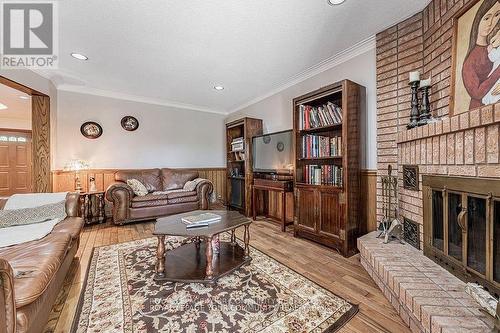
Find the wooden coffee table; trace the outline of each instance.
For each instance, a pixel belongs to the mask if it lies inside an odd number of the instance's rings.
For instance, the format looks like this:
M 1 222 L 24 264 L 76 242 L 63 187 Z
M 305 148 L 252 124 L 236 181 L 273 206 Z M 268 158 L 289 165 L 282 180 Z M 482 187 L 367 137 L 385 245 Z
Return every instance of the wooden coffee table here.
M 158 237 L 156 272 L 154 279 L 158 281 L 165 281 L 191 283 L 214 283 L 221 277 L 234 271 L 251 260 L 249 253 L 249 227 L 252 221 L 236 211 L 209 211 L 221 216 L 223 220 L 205 227 L 190 229 L 186 229 L 186 225 L 181 221 L 182 217 L 195 215 L 207 212 L 201 210 L 161 218 L 157 219 L 153 234 Z M 228 231 L 232 232 L 230 242 L 220 242 L 220 250 L 218 254 L 214 254 L 211 246 L 213 237 Z M 165 250 L 165 239 L 169 236 L 179 236 L 186 237 L 181 246 L 168 251 Z M 235 230 L 240 227 L 244 227 L 244 248 L 237 244 Z

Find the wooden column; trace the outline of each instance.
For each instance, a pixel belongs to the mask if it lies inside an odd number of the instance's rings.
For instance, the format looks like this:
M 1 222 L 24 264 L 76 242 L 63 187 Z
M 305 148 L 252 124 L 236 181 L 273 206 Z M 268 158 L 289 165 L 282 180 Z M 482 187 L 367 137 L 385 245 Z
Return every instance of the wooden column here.
M 32 132 L 33 174 L 33 192 L 51 192 L 52 190 L 50 168 L 50 99 L 48 96 L 36 95 L 32 95 Z

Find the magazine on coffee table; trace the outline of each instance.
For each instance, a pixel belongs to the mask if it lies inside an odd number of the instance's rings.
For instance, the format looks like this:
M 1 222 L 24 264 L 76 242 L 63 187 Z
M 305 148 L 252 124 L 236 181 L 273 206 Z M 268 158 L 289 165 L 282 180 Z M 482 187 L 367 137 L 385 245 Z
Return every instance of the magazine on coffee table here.
M 186 228 L 190 228 L 205 227 L 209 226 L 211 224 L 219 222 L 222 219 L 220 215 L 215 214 L 211 213 L 205 213 L 197 215 L 189 216 L 181 218 L 181 220 L 185 225 L 186 223 Z

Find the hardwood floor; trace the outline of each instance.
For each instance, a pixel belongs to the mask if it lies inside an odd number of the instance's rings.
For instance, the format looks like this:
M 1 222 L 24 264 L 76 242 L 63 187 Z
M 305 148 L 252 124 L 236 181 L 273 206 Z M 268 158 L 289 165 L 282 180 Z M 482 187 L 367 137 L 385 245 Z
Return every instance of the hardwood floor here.
M 360 311 L 348 323 L 340 332 L 410 332 L 397 313 L 360 264 L 358 255 L 346 259 L 332 250 L 305 240 L 294 238 L 290 226 L 287 233 L 282 233 L 278 225 L 262 219 L 250 225 L 250 244 L 265 253 L 302 274 L 323 287 L 359 306 Z M 128 241 L 151 237 L 154 226 L 152 222 L 139 223 L 122 226 L 115 226 L 109 223 L 85 227 L 81 236 L 81 242 L 78 250 L 77 257 L 73 263 L 64 287 L 55 306 L 45 332 L 70 332 L 71 327 L 93 248 Z M 243 238 L 242 231 L 238 231 L 238 237 Z

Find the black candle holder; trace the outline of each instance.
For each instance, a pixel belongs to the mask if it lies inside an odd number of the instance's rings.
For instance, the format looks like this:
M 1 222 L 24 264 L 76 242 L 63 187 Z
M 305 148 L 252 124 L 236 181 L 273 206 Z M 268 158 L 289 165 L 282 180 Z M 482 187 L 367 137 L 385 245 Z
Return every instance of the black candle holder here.
M 419 115 L 420 111 L 419 110 L 418 91 L 419 83 L 421 81 L 414 81 L 409 83 L 411 90 L 412 97 L 411 98 L 411 108 L 412 106 L 410 113 L 410 122 L 407 126 L 407 130 L 418 126 Z
M 425 86 L 418 89 L 422 91 L 422 102 L 420 116 L 419 114 L 418 126 L 426 125 L 432 117 L 431 114 L 429 96 L 429 91 L 431 87 L 429 86 Z

